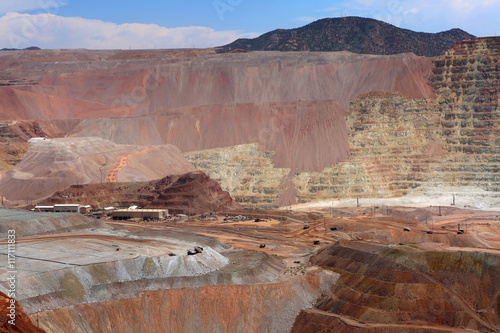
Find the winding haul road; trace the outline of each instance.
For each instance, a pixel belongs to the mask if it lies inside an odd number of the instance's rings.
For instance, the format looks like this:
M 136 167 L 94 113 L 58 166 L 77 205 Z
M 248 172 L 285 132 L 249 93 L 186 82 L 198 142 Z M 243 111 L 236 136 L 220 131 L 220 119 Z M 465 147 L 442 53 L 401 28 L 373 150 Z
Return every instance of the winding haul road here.
M 116 178 L 117 174 L 121 169 L 127 165 L 127 159 L 131 156 L 138 153 L 145 151 L 152 148 L 153 147 L 147 147 L 140 150 L 131 152 L 131 153 L 125 155 L 120 157 L 116 165 L 108 174 L 106 178 L 106 182 L 116 182 Z

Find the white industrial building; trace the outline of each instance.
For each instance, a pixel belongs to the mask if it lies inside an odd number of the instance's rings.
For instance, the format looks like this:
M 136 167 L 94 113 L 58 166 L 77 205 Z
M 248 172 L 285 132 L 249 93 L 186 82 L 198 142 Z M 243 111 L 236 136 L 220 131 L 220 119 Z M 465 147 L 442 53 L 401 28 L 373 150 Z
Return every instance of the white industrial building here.
M 80 213 L 80 209 L 81 205 L 79 204 L 55 204 L 54 207 L 54 212 L 67 212 Z
M 157 220 L 166 218 L 168 215 L 168 209 L 119 209 L 112 211 L 111 215 L 114 220 L 125 220 L 134 218 L 147 219 L 152 219 Z
M 53 212 L 58 213 L 65 212 L 76 213 L 80 213 L 80 211 L 82 207 L 80 204 L 56 204 L 52 206 L 37 206 L 33 209 L 34 211 L 43 212 Z

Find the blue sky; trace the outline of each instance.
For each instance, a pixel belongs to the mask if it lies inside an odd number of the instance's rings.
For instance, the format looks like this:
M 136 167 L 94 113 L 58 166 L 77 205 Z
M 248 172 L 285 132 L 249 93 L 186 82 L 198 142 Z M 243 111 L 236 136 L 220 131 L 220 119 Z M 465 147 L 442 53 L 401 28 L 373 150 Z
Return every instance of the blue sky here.
M 254 37 L 274 29 L 299 27 L 318 19 L 326 17 L 353 16 L 371 17 L 411 30 L 427 32 L 438 32 L 457 27 L 479 37 L 500 35 L 500 0 L 318 0 L 314 1 L 288 0 L 99 0 L 0 0 L 0 47 L 14 47 L 19 48 L 35 45 L 45 48 L 82 48 L 101 49 L 211 47 L 225 44 L 241 37 Z

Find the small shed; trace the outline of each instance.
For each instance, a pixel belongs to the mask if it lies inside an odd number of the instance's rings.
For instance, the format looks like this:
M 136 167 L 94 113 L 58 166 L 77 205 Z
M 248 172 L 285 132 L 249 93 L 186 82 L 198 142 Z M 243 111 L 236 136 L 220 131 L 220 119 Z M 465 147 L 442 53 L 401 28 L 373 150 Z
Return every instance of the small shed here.
M 84 205 L 86 206 L 81 206 L 80 209 L 80 213 L 84 214 L 91 213 L 92 211 L 92 206 L 90 205 Z

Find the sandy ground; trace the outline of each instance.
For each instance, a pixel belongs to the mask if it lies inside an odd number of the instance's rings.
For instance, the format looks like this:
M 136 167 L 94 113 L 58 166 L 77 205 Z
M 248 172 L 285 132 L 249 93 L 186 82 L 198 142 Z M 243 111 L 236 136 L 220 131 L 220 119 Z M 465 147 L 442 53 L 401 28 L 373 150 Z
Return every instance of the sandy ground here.
M 208 221 L 199 220 L 197 217 L 164 223 L 120 222 L 106 221 L 112 225 L 119 225 L 130 230 L 143 229 L 168 229 L 193 232 L 215 238 L 236 248 L 247 250 L 256 250 L 280 256 L 292 267 L 294 261 L 306 262 L 308 257 L 316 250 L 327 244 L 343 240 L 352 240 L 385 245 L 403 243 L 408 243 L 426 250 L 445 251 L 474 251 L 498 253 L 500 249 L 500 212 L 462 209 L 443 205 L 439 216 L 439 206 L 422 208 L 377 206 L 359 207 L 315 208 L 300 209 L 300 211 L 291 210 L 251 212 L 242 211 L 231 213 L 237 215 L 259 217 L 262 221 L 224 221 L 223 215 Z M 464 230 L 464 234 L 457 234 L 459 226 Z M 403 229 L 409 228 L 410 232 Z
M 470 190 L 471 196 L 455 195 L 452 189 L 442 188 L 439 192 L 420 194 L 417 193 L 401 197 L 393 198 L 374 198 L 348 199 L 321 201 L 317 201 L 283 207 L 282 210 L 292 209 L 295 211 L 306 211 L 330 208 L 355 207 L 390 206 L 399 206 L 412 208 L 436 206 L 450 206 L 454 202 L 456 203 L 452 206 L 463 209 L 476 209 L 492 211 L 498 211 L 500 206 L 500 200 L 492 197 L 486 191 L 475 188 L 463 188 L 463 190 Z
M 259 251 L 278 256 L 286 263 L 288 269 L 304 264 L 317 249 L 334 242 L 351 240 L 383 245 L 407 243 L 428 251 L 474 251 L 500 253 L 500 212 L 458 209 L 454 207 L 442 207 L 440 216 L 438 207 L 427 207 L 421 208 L 376 206 L 368 207 L 306 208 L 300 211 L 288 210 L 250 212 L 246 211 L 232 212 L 231 215 L 252 216 L 261 220 L 227 221 L 224 216 L 201 220 L 198 216 L 162 222 L 143 222 L 103 220 L 116 230 L 94 230 L 26 237 L 17 240 L 20 271 L 29 274 L 75 265 L 81 265 L 144 256 L 163 256 L 171 253 L 181 256 L 199 240 L 189 239 L 188 234 L 207 236 L 238 249 Z M 182 237 L 178 234 L 173 238 L 136 236 L 147 231 L 152 235 L 161 231 L 185 232 Z M 0 259 L 2 263 L 7 260 L 4 252 Z M 457 234 L 459 224 L 464 234 Z M 6 245 L 5 239 L 0 245 Z M 0 271 L 1 276 L 7 271 Z

